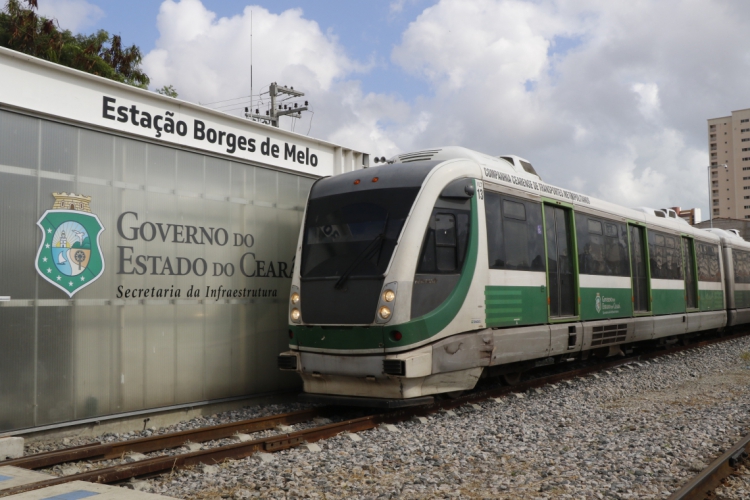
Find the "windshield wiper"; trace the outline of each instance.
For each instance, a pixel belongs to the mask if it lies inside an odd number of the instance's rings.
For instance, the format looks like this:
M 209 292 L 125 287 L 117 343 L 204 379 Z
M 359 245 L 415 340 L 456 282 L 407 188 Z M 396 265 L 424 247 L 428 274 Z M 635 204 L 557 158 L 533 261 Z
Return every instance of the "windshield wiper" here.
M 341 289 L 353 271 L 380 246 L 385 237 L 385 232 L 384 232 L 377 235 L 357 257 L 352 263 L 344 272 L 334 286 L 335 289 Z

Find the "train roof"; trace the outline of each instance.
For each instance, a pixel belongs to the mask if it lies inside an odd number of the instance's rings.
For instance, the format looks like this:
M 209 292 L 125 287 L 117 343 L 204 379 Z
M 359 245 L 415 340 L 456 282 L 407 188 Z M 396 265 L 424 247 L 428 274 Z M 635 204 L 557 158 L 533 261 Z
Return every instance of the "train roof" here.
M 447 147 L 433 148 L 397 155 L 389 159 L 387 163 L 408 163 L 431 160 L 440 162 L 455 159 L 469 159 L 473 160 L 481 165 L 489 165 L 498 170 L 511 174 L 519 175 L 527 178 L 541 181 L 541 178 L 528 160 L 515 155 L 501 155 L 496 157 L 462 147 L 452 146 Z
M 741 237 L 738 230 L 726 230 L 718 228 L 705 228 L 704 231 L 717 235 L 720 239 L 724 247 L 739 248 L 750 250 L 750 243 Z
M 577 207 L 612 215 L 626 219 L 644 223 L 675 233 L 688 234 L 706 241 L 718 242 L 723 238 L 720 234 L 691 226 L 684 220 L 669 213 L 667 209 L 654 209 L 646 207 L 629 208 L 545 183 L 531 166 L 532 174 L 520 161 L 531 164 L 522 158 L 512 155 L 504 155 L 496 157 L 461 147 L 449 146 L 451 147 L 434 148 L 396 155 L 388 160 L 389 164 L 406 164 L 425 161 L 436 162 L 435 166 L 444 161 L 460 159 L 472 160 L 480 165 L 482 173 L 482 180 L 488 183 L 512 187 L 519 190 L 568 203 Z

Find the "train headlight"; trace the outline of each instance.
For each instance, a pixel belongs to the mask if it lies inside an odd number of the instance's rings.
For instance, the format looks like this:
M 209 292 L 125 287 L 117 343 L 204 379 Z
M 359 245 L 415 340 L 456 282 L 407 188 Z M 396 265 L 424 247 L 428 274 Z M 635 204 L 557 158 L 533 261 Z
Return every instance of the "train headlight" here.
M 386 306 L 381 306 L 379 310 L 379 315 L 382 319 L 386 320 L 386 319 L 390 318 L 391 314 L 392 314 L 391 309 Z
M 386 324 L 395 318 L 396 300 L 396 296 L 398 292 L 398 282 L 388 282 L 383 286 L 377 306 L 375 318 L 375 322 L 381 324 Z
M 290 291 L 289 306 L 289 317 L 291 322 L 297 323 L 301 323 L 301 297 L 299 287 L 293 284 Z

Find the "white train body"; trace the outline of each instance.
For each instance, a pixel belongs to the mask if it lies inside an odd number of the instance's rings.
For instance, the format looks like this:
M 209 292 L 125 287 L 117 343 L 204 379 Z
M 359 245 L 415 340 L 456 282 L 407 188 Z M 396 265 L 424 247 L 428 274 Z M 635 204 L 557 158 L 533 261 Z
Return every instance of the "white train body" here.
M 728 231 L 695 229 L 671 212 L 646 209 L 629 209 L 544 183 L 528 162 L 515 156 L 492 157 L 462 148 L 450 147 L 401 155 L 385 165 L 320 180 L 312 187 L 298 244 L 290 303 L 290 350 L 279 357 L 279 368 L 298 371 L 308 394 L 355 404 L 398 400 L 404 404 L 426 402 L 432 395 L 472 389 L 481 376 L 519 373 L 531 367 L 594 355 L 612 355 L 640 342 L 675 339 L 688 334 L 750 322 L 750 244 Z

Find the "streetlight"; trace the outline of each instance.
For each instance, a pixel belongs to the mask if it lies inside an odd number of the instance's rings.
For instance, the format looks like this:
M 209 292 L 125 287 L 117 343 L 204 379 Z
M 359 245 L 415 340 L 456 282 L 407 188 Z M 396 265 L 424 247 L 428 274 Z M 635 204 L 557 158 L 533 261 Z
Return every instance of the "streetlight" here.
M 712 196 L 711 171 L 712 165 L 707 166 L 708 176 L 709 198 L 709 207 L 710 223 L 710 227 L 713 228 L 713 211 Z M 727 171 L 728 169 L 728 164 L 721 164 Z M 718 186 L 718 175 L 717 177 L 717 188 Z

